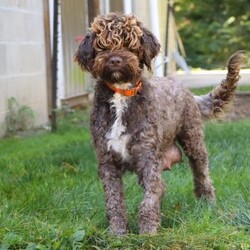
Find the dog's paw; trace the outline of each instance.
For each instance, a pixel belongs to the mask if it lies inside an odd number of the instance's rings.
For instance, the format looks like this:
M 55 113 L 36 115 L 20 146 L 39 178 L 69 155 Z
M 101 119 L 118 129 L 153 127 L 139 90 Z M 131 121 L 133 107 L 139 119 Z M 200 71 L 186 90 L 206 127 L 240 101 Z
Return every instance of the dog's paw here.
M 127 229 L 123 229 L 117 228 L 116 229 L 112 228 L 111 230 L 111 228 L 109 229 L 110 235 L 118 237 L 121 237 L 127 235 L 128 231 Z
M 210 186 L 204 186 L 196 187 L 194 191 L 195 193 L 197 198 L 202 199 L 209 202 L 214 203 L 216 200 L 215 191 L 212 185 L 208 185 Z

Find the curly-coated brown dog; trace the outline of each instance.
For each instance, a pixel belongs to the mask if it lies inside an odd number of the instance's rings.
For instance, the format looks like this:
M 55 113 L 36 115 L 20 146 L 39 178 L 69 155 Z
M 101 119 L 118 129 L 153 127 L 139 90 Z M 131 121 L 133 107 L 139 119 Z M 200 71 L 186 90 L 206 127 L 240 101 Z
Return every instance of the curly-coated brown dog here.
M 127 230 L 127 223 L 123 196 L 122 175 L 126 170 L 134 171 L 138 177 L 139 183 L 143 189 L 143 200 L 139 206 L 138 217 L 139 233 L 156 233 L 160 223 L 160 200 L 164 192 L 164 185 L 161 175 L 162 171 L 181 159 L 180 152 L 175 144 L 177 141 L 189 159 L 190 166 L 193 174 L 194 191 L 198 199 L 202 197 L 210 201 L 215 199 L 214 189 L 209 176 L 208 159 L 203 139 L 203 118 L 216 118 L 225 112 L 233 101 L 241 64 L 242 53 L 238 52 L 231 57 L 228 64 L 228 74 L 221 84 L 210 93 L 196 98 L 184 87 L 170 78 L 157 78 L 149 80 L 142 76 L 142 72 L 144 65 L 150 70 L 151 61 L 158 53 L 161 46 L 155 37 L 135 16 L 112 13 L 108 15 L 96 17 L 87 36 L 82 41 L 75 55 L 75 59 L 83 70 L 89 71 L 96 80 L 95 91 L 90 125 L 92 137 L 98 160 L 99 170 L 99 175 L 103 184 L 105 194 L 106 210 L 111 232 L 117 235 L 125 234 Z

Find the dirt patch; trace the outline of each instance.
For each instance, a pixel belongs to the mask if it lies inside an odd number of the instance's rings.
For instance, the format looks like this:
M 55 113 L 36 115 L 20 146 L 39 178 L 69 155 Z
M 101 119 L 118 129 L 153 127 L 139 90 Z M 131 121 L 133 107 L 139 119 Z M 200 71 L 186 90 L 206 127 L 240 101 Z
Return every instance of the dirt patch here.
M 227 117 L 230 120 L 236 120 L 250 118 L 250 92 L 240 92 L 236 93 L 236 100 L 235 104 L 230 113 Z

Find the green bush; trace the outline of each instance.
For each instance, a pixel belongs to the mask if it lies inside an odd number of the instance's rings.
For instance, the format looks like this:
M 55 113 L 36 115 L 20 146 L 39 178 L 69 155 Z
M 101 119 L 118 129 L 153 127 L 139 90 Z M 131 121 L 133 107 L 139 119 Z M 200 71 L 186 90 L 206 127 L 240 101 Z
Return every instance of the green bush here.
M 8 99 L 8 111 L 5 119 L 6 123 L 6 134 L 15 134 L 19 131 L 25 131 L 30 129 L 33 128 L 35 121 L 36 116 L 35 115 L 34 111 L 29 107 L 24 105 L 20 105 L 17 100 L 13 97 L 12 97 Z
M 241 0 L 237 1 L 233 0 L 222 1 L 210 0 L 206 1 L 192 0 L 176 0 L 174 6 L 176 22 L 187 53 L 187 60 L 189 65 L 193 67 L 204 68 L 208 69 L 224 67 L 229 55 L 238 50 L 246 50 L 248 59 L 250 55 L 250 0 Z

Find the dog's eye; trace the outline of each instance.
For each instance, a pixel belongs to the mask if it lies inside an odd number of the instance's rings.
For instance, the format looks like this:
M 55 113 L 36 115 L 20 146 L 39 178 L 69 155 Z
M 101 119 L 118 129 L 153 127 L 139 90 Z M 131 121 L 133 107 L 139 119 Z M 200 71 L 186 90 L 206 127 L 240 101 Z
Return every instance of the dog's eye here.
M 105 52 L 109 50 L 106 48 L 98 48 L 98 51 L 102 53 L 103 52 Z

